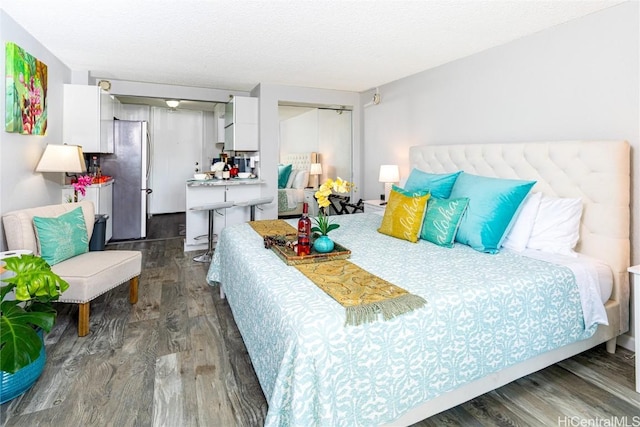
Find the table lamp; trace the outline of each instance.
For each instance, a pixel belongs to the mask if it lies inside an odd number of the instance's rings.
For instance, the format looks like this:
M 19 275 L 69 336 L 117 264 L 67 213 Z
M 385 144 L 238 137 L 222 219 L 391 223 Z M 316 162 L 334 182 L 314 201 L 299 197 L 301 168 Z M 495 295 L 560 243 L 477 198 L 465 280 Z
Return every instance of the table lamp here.
M 76 173 L 83 173 L 87 171 L 83 153 L 81 147 L 76 145 L 65 145 L 47 144 L 35 170 L 37 172 L 53 172 Z M 74 188 L 74 201 L 77 201 L 77 193 Z
M 310 176 L 314 178 L 312 182 L 313 182 L 312 188 L 317 190 L 318 188 L 319 175 L 323 174 L 322 173 L 322 167 L 320 163 L 312 163 L 310 167 L 310 171 L 309 172 Z
M 387 203 L 391 189 L 393 183 L 397 183 L 400 179 L 399 174 L 399 169 L 397 165 L 381 165 L 379 173 L 379 182 L 383 182 L 385 184 L 384 197 L 384 201 L 381 205 Z
M 38 172 L 55 172 L 78 173 L 82 173 L 86 172 L 86 166 L 81 146 L 74 145 L 65 145 L 47 144 L 35 170 Z

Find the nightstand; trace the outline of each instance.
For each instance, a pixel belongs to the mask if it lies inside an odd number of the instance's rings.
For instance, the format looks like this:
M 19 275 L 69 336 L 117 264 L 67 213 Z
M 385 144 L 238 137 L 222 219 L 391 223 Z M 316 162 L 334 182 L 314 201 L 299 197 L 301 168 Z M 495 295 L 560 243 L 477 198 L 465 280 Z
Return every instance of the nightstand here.
M 318 204 L 316 199 L 314 195 L 317 190 L 312 188 L 304 188 L 304 200 L 308 205 L 308 215 L 314 217 L 318 215 Z
M 384 202 L 381 200 L 366 200 L 362 203 L 364 203 L 364 212 L 367 213 L 384 213 L 386 206 L 387 205 L 382 205 L 380 204 Z
M 639 360 L 640 350 L 640 265 L 636 265 L 628 268 L 628 271 L 633 274 L 632 282 L 633 288 L 633 306 L 634 330 L 635 352 L 635 366 L 636 392 L 640 393 L 640 364 Z

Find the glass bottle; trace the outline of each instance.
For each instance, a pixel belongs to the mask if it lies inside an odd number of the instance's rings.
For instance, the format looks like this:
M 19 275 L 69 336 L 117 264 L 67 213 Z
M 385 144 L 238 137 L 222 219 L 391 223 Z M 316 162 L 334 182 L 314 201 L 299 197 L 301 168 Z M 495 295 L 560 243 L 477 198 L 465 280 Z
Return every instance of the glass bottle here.
M 93 177 L 97 177 L 98 173 L 98 165 L 97 156 L 92 156 L 91 164 L 88 173 L 89 171 L 89 175 Z
M 222 172 L 222 179 L 225 180 L 229 180 L 230 178 L 230 170 L 226 157 L 225 160 L 224 166 Z
M 297 250 L 297 255 L 300 256 L 309 255 L 311 251 L 310 239 L 311 231 L 311 221 L 308 215 L 308 204 L 303 202 L 303 212 L 301 217 L 298 222 L 298 231 L 297 235 L 298 239 Z

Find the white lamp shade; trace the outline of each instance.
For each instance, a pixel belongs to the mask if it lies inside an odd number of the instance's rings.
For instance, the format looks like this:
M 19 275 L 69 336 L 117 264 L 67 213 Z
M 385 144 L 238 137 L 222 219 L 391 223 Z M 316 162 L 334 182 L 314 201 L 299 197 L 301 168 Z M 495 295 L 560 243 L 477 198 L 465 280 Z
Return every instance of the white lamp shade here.
M 310 175 L 321 175 L 322 173 L 322 167 L 320 163 L 312 163 L 310 167 Z
M 86 166 L 81 146 L 71 145 L 63 145 L 47 144 L 36 168 L 36 172 L 58 172 L 81 173 L 86 172 Z
M 387 183 L 400 182 L 399 169 L 397 165 L 381 165 L 379 173 L 379 182 Z
M 165 101 L 168 107 L 172 108 L 176 108 L 179 106 L 180 102 L 179 100 L 167 100 Z

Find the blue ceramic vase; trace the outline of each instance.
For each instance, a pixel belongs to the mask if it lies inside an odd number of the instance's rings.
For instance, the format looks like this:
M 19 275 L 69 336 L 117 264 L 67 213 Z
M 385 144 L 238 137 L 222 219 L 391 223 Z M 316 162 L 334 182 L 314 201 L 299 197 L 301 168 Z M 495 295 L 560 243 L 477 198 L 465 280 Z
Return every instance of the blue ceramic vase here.
M 334 242 L 326 235 L 322 235 L 315 240 L 313 246 L 314 250 L 319 253 L 326 253 L 331 252 L 334 248 Z
M 0 403 L 4 403 L 20 395 L 28 390 L 33 385 L 43 372 L 46 359 L 44 342 L 39 355 L 39 357 L 30 364 L 12 374 L 0 370 L 1 381 L 0 386 Z M 38 333 L 42 341 L 43 337 L 43 330 L 39 328 Z

